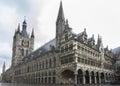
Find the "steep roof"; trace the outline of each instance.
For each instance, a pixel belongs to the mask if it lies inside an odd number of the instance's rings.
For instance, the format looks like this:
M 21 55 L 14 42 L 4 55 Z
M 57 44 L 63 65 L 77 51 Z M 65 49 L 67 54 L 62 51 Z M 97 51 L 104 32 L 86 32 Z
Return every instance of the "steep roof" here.
M 111 51 L 115 54 L 118 54 L 120 51 L 120 47 L 116 47 L 118 48 L 115 48 Z
M 23 58 L 23 60 L 33 58 L 34 56 L 34 58 L 38 56 L 39 54 L 44 53 L 45 53 L 52 50 L 52 49 L 56 47 L 56 39 L 55 38 L 53 39 L 42 46 L 27 56 Z

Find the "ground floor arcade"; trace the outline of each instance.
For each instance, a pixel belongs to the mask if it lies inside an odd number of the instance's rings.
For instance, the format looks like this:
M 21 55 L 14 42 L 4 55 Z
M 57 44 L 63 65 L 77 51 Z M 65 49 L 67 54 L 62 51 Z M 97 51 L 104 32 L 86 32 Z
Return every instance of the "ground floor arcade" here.
M 110 82 L 112 79 L 113 81 L 115 77 L 114 76 L 112 73 L 101 72 L 97 71 L 99 72 L 91 71 L 87 71 L 89 70 L 84 71 L 80 69 L 76 72 L 75 72 L 71 70 L 65 70 L 62 72 L 61 73 L 61 79 L 60 83 L 65 84 L 102 84 Z
M 15 75 L 14 80 L 16 83 L 20 83 L 35 84 L 102 84 L 107 83 L 115 79 L 114 74 L 109 72 L 98 71 L 86 70 L 79 69 L 76 71 L 68 69 L 64 69 L 66 70 L 63 70 L 59 72 L 56 71 L 56 73 L 51 75 L 50 73 L 46 74 L 46 72 L 41 73 L 43 74 L 37 73 L 28 74 L 24 75 L 16 76 Z

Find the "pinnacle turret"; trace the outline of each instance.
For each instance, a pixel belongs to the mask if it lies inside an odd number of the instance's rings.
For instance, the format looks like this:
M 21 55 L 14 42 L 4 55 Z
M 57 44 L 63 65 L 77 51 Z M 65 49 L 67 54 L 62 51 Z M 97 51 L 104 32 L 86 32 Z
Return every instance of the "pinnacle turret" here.
M 34 29 L 32 29 L 31 38 L 34 38 Z
M 16 32 L 19 33 L 20 33 L 20 24 L 19 22 L 18 27 Z

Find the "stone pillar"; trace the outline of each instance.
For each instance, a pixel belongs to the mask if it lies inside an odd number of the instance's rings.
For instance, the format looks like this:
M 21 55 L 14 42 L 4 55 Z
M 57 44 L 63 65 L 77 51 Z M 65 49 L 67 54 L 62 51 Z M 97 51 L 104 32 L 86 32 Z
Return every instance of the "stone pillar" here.
M 74 74 L 75 76 L 75 77 L 74 81 L 75 79 L 74 84 L 77 85 L 77 80 L 78 76 L 77 78 L 78 74 L 76 70 Z
M 104 74 L 104 81 L 106 84 L 106 74 Z
M 99 73 L 98 72 L 99 76 L 99 84 L 101 84 L 101 74 Z
M 96 85 L 97 81 L 96 74 L 94 75 L 95 83 Z
M 77 74 L 75 74 L 75 82 L 74 82 L 76 86 L 77 84 Z
M 91 81 L 91 74 L 89 74 L 89 84 L 93 83 Z
M 85 73 L 83 73 L 83 84 L 86 84 L 85 75 Z

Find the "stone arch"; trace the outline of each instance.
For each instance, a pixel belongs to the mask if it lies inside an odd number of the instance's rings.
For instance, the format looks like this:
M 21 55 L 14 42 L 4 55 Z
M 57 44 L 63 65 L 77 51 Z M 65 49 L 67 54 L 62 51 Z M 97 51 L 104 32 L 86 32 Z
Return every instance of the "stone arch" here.
M 95 84 L 95 75 L 94 71 L 91 71 L 91 83 L 94 84 Z
M 111 79 L 111 74 L 109 72 L 109 82 Z
M 101 83 L 105 83 L 105 76 L 103 72 L 102 71 L 100 75 L 101 75 L 100 79 L 101 77 Z
M 88 70 L 86 70 L 85 73 L 85 78 L 86 84 L 89 84 L 90 83 L 89 79 L 90 79 L 89 75 L 90 75 Z
M 106 74 L 106 79 L 108 82 L 108 73 L 104 73 Z
M 64 68 L 60 70 L 59 73 L 61 73 L 66 70 L 69 70 L 75 72 L 75 70 L 73 69 L 68 68 Z
M 78 69 L 78 84 L 83 84 L 83 73 L 82 69 Z
M 96 72 L 96 83 L 99 83 L 99 72 Z
M 59 83 L 65 83 L 63 84 L 70 83 L 74 83 L 74 72 L 68 69 L 67 69 L 61 72 L 61 81 L 60 79 L 61 82 Z

